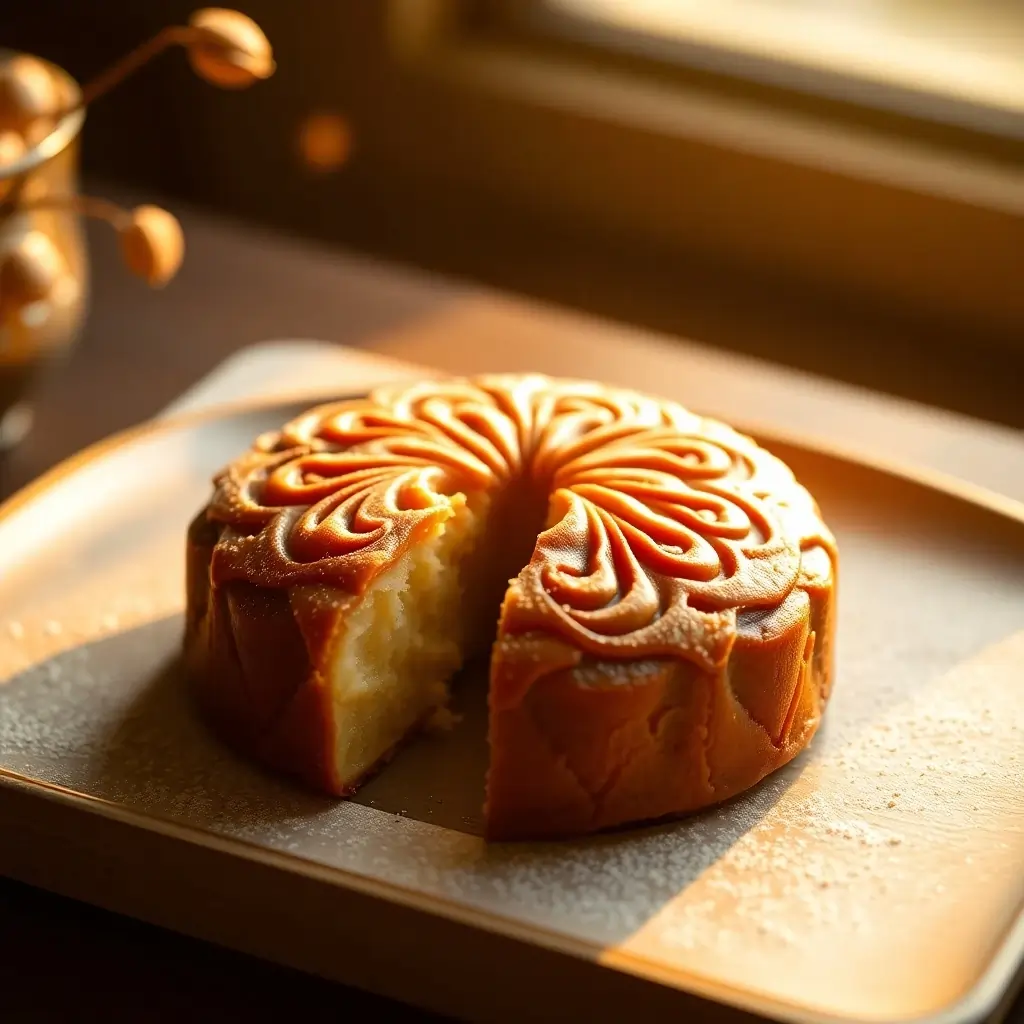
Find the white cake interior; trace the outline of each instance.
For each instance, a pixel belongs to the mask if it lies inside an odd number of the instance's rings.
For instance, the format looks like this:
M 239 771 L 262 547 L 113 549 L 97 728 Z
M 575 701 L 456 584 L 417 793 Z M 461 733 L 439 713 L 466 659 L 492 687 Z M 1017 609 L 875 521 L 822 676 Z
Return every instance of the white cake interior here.
M 339 776 L 346 785 L 354 784 L 391 753 L 407 734 L 448 701 L 448 681 L 463 663 L 466 635 L 466 569 L 484 521 L 482 502 L 474 502 L 476 509 L 459 501 L 452 517 L 440 525 L 432 538 L 413 547 L 396 564 L 376 579 L 358 606 L 349 614 L 343 642 L 335 657 L 333 687 L 336 730 L 336 763 Z

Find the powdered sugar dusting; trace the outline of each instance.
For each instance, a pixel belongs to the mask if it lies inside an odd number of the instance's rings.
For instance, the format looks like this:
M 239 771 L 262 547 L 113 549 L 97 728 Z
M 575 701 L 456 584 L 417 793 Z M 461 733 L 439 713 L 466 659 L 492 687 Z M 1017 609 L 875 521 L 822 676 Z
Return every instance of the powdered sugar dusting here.
M 895 988 L 918 976 L 908 966 L 905 929 L 916 933 L 918 946 L 931 949 L 937 935 L 947 936 L 951 914 L 964 935 L 977 933 L 985 914 L 1020 906 L 1024 891 L 1018 865 L 1024 861 L 1024 777 L 1018 756 L 1024 731 L 1024 703 L 1019 689 L 1001 684 L 1024 664 L 1024 631 L 954 668 L 926 691 L 899 705 L 864 730 L 819 750 L 767 814 L 622 948 L 670 960 L 686 954 L 723 980 L 741 975 L 778 990 L 778 956 L 786 949 L 799 956 L 806 967 L 787 994 L 806 1002 L 812 995 L 824 1006 L 848 985 L 847 998 L 855 1000 L 866 969 L 885 974 Z M 970 980 L 961 962 L 933 986 L 950 993 Z M 846 957 L 849 965 L 837 973 L 834 957 Z M 807 975 L 825 980 L 808 992 Z

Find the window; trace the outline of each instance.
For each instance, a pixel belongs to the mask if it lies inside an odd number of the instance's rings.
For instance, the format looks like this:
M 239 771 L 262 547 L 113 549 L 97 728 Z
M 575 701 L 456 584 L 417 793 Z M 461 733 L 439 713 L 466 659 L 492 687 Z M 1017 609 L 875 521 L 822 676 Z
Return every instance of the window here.
M 1023 344 L 1024 292 L 1019 285 L 1024 256 L 1024 3 L 1012 0 L 390 0 L 387 42 L 403 96 L 380 142 L 403 165 L 482 187 L 587 226 L 616 233 L 622 252 L 656 251 L 704 267 L 719 267 L 724 282 L 748 275 L 855 307 L 873 304 Z
M 890 109 L 925 118 L 1018 136 L 1024 135 L 1024 5 L 1018 0 L 699 0 L 548 0 L 537 5 L 519 5 L 539 28 L 609 48 Z

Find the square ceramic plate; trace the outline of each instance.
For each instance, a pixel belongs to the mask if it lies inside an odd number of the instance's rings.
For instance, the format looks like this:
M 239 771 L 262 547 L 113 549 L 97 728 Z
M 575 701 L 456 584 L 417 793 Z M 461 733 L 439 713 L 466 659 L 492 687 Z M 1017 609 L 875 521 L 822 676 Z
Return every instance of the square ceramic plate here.
M 320 800 L 237 759 L 206 733 L 178 677 L 185 526 L 207 495 L 211 473 L 299 408 L 278 403 L 183 417 L 117 437 L 60 467 L 0 509 L 0 872 L 123 912 L 449 1013 L 484 1019 L 557 1019 L 688 1012 L 810 1021 L 928 1019 L 956 1024 L 999 1015 L 1018 977 L 1024 938 L 1024 507 L 946 482 L 762 434 L 817 496 L 841 546 L 839 675 L 824 727 L 810 751 L 742 798 L 685 820 L 568 843 L 487 846 L 478 835 L 486 757 L 484 676 L 471 667 L 457 689 L 465 718 L 452 735 L 415 742 L 353 801 Z

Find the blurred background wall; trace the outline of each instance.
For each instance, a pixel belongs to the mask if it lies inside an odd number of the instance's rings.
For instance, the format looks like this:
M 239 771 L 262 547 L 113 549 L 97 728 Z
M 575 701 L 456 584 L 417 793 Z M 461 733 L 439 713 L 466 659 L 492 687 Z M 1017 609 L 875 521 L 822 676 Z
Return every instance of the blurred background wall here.
M 213 90 L 185 71 L 179 51 L 165 56 L 89 111 L 84 150 L 86 178 L 204 207 L 293 233 L 707 342 L 1023 426 L 1024 405 L 1016 385 L 1024 359 L 1024 7 L 1015 0 L 874 0 L 731 0 L 718 3 L 588 0 L 249 0 L 239 6 L 261 24 L 274 45 L 279 72 L 243 97 Z M 10 0 L 0 14 L 0 44 L 52 58 L 82 82 L 168 22 L 185 20 L 195 5 L 170 0 L 42 0 L 24 5 Z

